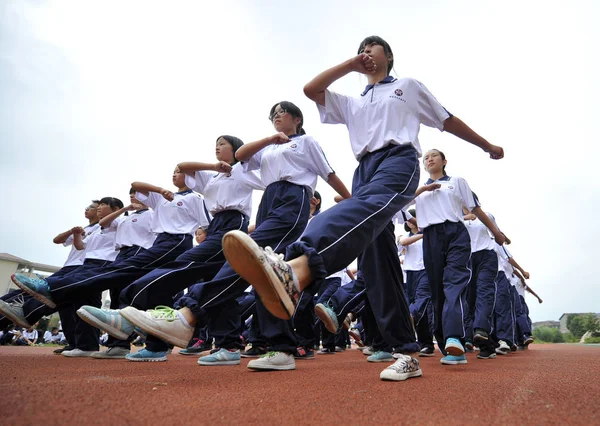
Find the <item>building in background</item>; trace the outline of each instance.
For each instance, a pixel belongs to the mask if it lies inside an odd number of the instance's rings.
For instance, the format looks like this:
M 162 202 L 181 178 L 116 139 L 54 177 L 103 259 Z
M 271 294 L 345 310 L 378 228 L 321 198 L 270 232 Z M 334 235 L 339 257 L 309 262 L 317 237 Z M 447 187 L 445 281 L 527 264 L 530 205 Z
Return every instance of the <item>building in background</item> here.
M 27 260 L 7 253 L 0 253 L 0 295 L 3 295 L 12 290 L 18 288 L 11 282 L 11 275 L 18 273 L 34 277 L 38 276 L 46 277 L 59 270 L 62 267 L 32 262 Z

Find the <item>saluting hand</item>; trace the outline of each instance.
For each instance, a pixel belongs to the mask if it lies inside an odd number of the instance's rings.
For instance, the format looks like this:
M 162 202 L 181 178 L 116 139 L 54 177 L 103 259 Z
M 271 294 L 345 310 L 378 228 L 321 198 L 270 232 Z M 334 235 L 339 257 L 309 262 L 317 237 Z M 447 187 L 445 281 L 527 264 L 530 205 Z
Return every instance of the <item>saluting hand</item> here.
M 83 228 L 80 226 L 76 226 L 71 229 L 72 234 L 83 234 L 85 232 Z
M 128 206 L 127 207 L 127 211 L 133 211 L 142 209 L 142 205 L 140 204 L 133 203 Z
M 365 53 L 361 53 L 352 59 L 351 66 L 352 70 L 364 74 L 374 74 L 377 70 L 377 66 L 373 59 L 369 55 Z
M 167 201 L 173 201 L 174 198 L 174 194 L 170 191 L 166 189 L 162 189 L 160 193 Z
M 502 159 L 504 156 L 503 148 L 499 146 L 493 145 L 490 144 L 490 147 L 488 151 L 489 154 L 491 159 Z
M 271 137 L 271 143 L 274 144 L 282 144 L 286 143 L 290 141 L 290 139 L 286 134 L 282 132 L 277 133 Z
M 220 161 L 215 164 L 214 169 L 216 172 L 225 173 L 230 173 L 232 169 L 232 166 L 226 162 L 224 161 Z

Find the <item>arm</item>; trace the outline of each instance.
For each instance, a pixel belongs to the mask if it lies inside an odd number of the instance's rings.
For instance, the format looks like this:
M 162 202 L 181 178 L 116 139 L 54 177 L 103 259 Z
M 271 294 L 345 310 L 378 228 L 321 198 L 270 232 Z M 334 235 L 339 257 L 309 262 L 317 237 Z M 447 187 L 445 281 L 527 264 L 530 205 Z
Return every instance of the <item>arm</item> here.
M 532 294 L 532 295 L 538 299 L 538 301 L 540 304 L 544 302 L 543 301 L 528 285 L 527 286 L 523 280 L 523 284 L 525 288 L 525 290 Z
M 527 279 L 531 278 L 530 277 L 530 274 L 522 269 L 522 267 L 515 261 L 513 257 L 512 257 L 510 258 L 509 259 L 509 263 L 515 268 L 519 271 L 520 271 L 523 276 Z
M 235 154 L 235 158 L 239 161 L 247 162 L 253 156 L 260 151 L 266 147 L 272 144 L 281 144 L 289 141 L 288 136 L 281 132 L 276 134 L 262 139 L 261 140 L 245 144 L 237 150 Z
M 500 245 L 503 245 L 505 241 L 505 237 L 504 236 L 488 216 L 479 206 L 472 209 L 472 213 L 491 231 L 494 236 L 496 243 Z
M 304 86 L 304 92 L 307 97 L 320 105 L 325 106 L 325 91 L 332 83 L 351 72 L 356 71 L 365 74 L 373 74 L 376 70 L 374 61 L 366 54 L 362 53 L 331 68 L 319 74 Z
M 137 192 L 139 192 L 147 196 L 151 192 L 155 192 L 160 194 L 169 201 L 173 200 L 174 196 L 172 192 L 161 187 L 156 186 L 148 183 L 142 182 L 136 182 L 131 183 L 131 187 Z
M 232 167 L 227 163 L 223 161 L 220 161 L 214 164 L 198 162 L 184 162 L 177 164 L 180 171 L 187 174 L 193 174 L 194 172 L 203 170 L 220 172 L 229 173 Z
M 489 153 L 491 159 L 501 159 L 504 155 L 502 148 L 489 143 L 488 141 L 479 135 L 469 127 L 461 120 L 457 116 L 452 116 L 444 121 L 444 130 L 480 148 L 485 152 Z
M 106 228 L 110 226 L 114 220 L 120 216 L 122 214 L 127 211 L 132 211 L 142 206 L 136 204 L 131 204 L 129 205 L 124 207 L 110 214 L 103 218 L 99 221 L 99 225 L 104 228 Z
M 415 198 L 421 194 L 426 191 L 433 191 L 440 188 L 441 186 L 441 184 L 435 183 L 431 183 L 433 184 L 424 185 L 418 188 L 415 194 Z
M 350 193 L 344 184 L 335 173 L 329 173 L 327 183 L 344 199 L 352 198 Z
M 72 235 L 72 230 L 68 230 L 64 232 L 59 234 L 53 239 L 53 243 L 56 244 L 63 244 L 68 238 L 68 237 Z
M 415 234 L 415 235 L 408 237 L 404 236 L 400 237 L 400 244 L 403 246 L 407 246 L 412 244 L 422 239 L 423 238 L 423 234 Z
M 346 273 L 350 278 L 350 279 L 354 281 L 356 278 L 354 273 L 348 268 L 345 269 Z
M 73 246 L 78 250 L 83 250 L 84 246 L 82 236 L 85 232 L 83 228 L 79 227 L 76 227 L 72 229 L 73 235 Z

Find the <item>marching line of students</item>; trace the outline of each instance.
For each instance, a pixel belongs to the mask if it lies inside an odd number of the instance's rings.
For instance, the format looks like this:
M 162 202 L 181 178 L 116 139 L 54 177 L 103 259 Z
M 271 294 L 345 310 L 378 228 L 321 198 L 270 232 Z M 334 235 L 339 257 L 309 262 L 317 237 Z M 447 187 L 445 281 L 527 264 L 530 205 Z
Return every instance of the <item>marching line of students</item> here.
M 306 95 L 317 104 L 322 123 L 347 125 L 351 147 L 358 163 L 350 193 L 335 173 L 316 140 L 305 133 L 303 114 L 295 104 L 283 100 L 272 107 L 268 116 L 277 134 L 247 144 L 227 134 L 216 139 L 216 163 L 180 162 L 172 176 L 177 192 L 141 182 L 132 183 L 132 204 L 126 208 L 116 198 L 102 199 L 98 209 L 101 224 L 82 242 L 80 230 L 72 233 L 74 247 L 86 252 L 84 264 L 67 273 L 40 279 L 16 275 L 13 280 L 29 298 L 63 311 L 68 324 L 79 327 L 82 320 L 112 335 L 108 351 L 101 352 L 80 334 L 70 333 L 76 356 L 126 358 L 131 361 L 166 361 L 171 345 L 186 348 L 196 332 L 207 327 L 215 343 L 215 351 L 198 359 L 199 365 L 236 365 L 242 356 L 264 355 L 247 364 L 252 369 L 281 370 L 295 369 L 295 360 L 315 357 L 309 341 L 299 329 L 312 322 L 313 309 L 327 331 L 337 334 L 348 313 L 360 311 L 367 335 L 363 339 L 373 346 L 370 362 L 395 361 L 380 373 L 380 379 L 398 381 L 423 375 L 417 357 L 434 355 L 433 338 L 438 342 L 443 364 L 466 364 L 465 352 L 475 343 L 481 350 L 478 358 L 489 359 L 514 344 L 530 344 L 531 332 L 523 297 L 525 288 L 511 268 L 520 268 L 503 246 L 506 239 L 492 216 L 484 213 L 465 179 L 445 174 L 446 158 L 440 150 L 429 150 L 423 155 L 418 135 L 421 124 L 449 132 L 489 153 L 491 159 L 503 158 L 503 149 L 488 142 L 442 106 L 420 81 L 409 78 L 396 79 L 390 76 L 394 61 L 391 46 L 378 36 L 370 36 L 361 42 L 356 56 L 319 74 L 303 88 Z M 330 92 L 329 85 L 351 72 L 366 74 L 369 84 L 357 98 Z M 265 345 L 250 355 L 241 340 L 243 295 L 249 284 L 254 288 L 243 315 L 252 314 L 253 331 Z M 319 175 L 339 194 L 338 204 L 312 217 L 315 189 Z M 400 211 L 409 234 L 400 241 L 405 250 L 406 288 L 397 249 L 393 219 Z M 252 190 L 264 190 L 253 231 L 248 235 Z M 356 258 L 359 272 L 343 287 L 331 275 L 344 270 Z M 147 333 L 146 348 L 130 355 L 128 347 L 136 333 Z M 98 291 L 111 290 L 111 310 L 98 309 Z M 206 240 L 192 248 L 192 236 L 199 227 L 206 231 Z M 418 188 L 421 155 L 430 180 Z M 415 203 L 418 220 L 406 211 L 407 204 Z M 127 210 L 137 210 L 127 220 L 119 216 Z M 101 244 L 101 257 L 88 245 Z

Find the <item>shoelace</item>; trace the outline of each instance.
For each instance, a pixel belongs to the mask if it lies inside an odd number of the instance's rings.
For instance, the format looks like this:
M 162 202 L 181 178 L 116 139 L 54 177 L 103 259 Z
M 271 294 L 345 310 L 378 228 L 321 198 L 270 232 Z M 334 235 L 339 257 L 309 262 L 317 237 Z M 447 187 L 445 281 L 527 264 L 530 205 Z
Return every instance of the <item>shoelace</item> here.
M 6 303 L 8 304 L 12 307 L 14 308 L 18 308 L 22 309 L 25 301 L 24 300 L 23 294 L 18 295 L 13 301 Z
M 266 352 L 268 353 L 264 355 L 260 358 L 268 358 L 276 356 L 279 353 L 276 351 L 270 351 L 268 352 Z
M 159 305 L 154 310 L 150 310 L 150 314 L 153 318 L 158 319 L 163 319 L 168 321 L 172 321 L 178 319 L 178 315 L 176 310 L 167 306 Z
M 284 256 L 282 253 L 278 253 L 274 252 L 272 248 L 268 246 L 264 248 L 264 250 L 266 253 L 268 255 L 274 258 L 275 260 L 280 261 L 284 261 Z
M 192 346 L 192 348 L 197 348 L 201 347 L 204 343 L 204 340 L 197 339 L 197 340 Z

